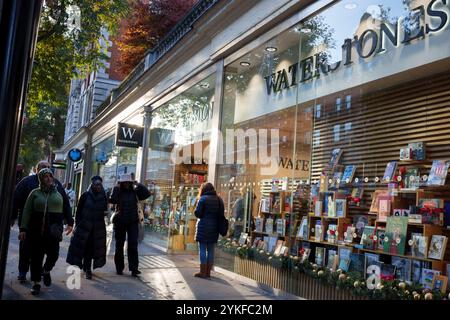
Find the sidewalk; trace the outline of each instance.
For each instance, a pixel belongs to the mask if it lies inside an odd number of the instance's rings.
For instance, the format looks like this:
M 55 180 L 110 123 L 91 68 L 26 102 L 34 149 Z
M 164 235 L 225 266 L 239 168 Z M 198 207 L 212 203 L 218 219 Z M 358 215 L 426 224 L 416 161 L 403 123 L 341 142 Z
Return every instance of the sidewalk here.
M 109 231 L 107 264 L 101 269 L 94 270 L 94 276 L 92 280 L 85 280 L 82 272 L 81 281 L 81 288 L 70 290 L 65 284 L 70 275 L 65 273 L 69 265 L 65 262 L 69 241 L 67 236 L 61 244 L 60 257 L 52 273 L 52 286 L 48 288 L 43 286 L 40 295 L 35 297 L 30 294 L 31 282 L 20 284 L 17 279 L 18 251 L 19 243 L 17 239 L 18 231 L 16 226 L 11 232 L 10 241 L 3 293 L 3 299 L 8 300 L 113 300 L 148 300 L 152 299 L 171 300 L 261 300 L 273 299 L 282 300 L 299 298 L 288 294 L 278 295 L 274 292 L 265 291 L 254 281 L 226 272 L 222 273 L 213 272 L 210 280 L 193 277 L 193 273 L 198 270 L 197 255 L 169 255 L 148 244 L 148 240 L 141 243 L 139 247 L 141 276 L 137 278 L 131 277 L 126 266 L 123 276 L 116 275 L 113 258 L 114 248 L 114 241 L 111 241 L 111 228 Z

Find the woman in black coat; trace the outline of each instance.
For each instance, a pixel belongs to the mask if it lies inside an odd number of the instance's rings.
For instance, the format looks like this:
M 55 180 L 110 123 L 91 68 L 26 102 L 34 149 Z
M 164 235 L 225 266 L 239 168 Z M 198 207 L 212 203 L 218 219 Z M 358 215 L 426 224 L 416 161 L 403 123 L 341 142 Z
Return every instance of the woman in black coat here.
M 86 279 L 92 279 L 92 260 L 94 269 L 102 267 L 106 264 L 106 230 L 104 217 L 107 210 L 107 198 L 102 183 L 102 178 L 98 176 L 94 176 L 91 180 L 92 182 L 88 190 L 81 195 L 78 203 L 75 220 L 76 226 L 75 231 L 70 244 L 66 261 L 72 265 L 77 265 L 85 271 L 86 275 Z
M 196 229 L 195 240 L 199 242 L 200 271 L 193 276 L 204 278 L 208 278 L 214 262 L 214 251 L 219 235 L 219 220 L 220 216 L 224 216 L 224 206 L 223 201 L 217 194 L 212 183 L 205 183 L 200 187 L 199 198 L 194 214 L 198 219 Z

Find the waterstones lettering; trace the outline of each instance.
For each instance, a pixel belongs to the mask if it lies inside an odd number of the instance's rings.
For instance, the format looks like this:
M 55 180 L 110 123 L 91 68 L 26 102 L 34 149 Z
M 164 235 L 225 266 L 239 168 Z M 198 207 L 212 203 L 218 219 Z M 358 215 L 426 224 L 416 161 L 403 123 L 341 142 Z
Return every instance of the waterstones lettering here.
M 307 160 L 296 160 L 295 163 L 295 167 L 294 163 L 291 158 L 284 157 L 280 157 L 278 161 L 278 166 L 287 169 L 293 169 L 295 168 L 296 171 L 302 171 L 309 172 L 309 161 Z
M 116 139 L 115 144 L 116 146 L 131 147 L 137 148 L 142 146 L 143 134 L 143 127 L 128 124 L 124 123 L 118 123 L 116 134 Z
M 449 20 L 449 15 L 447 10 L 442 6 L 438 7 L 438 4 L 448 5 L 450 0 L 431 0 L 426 7 L 422 5 L 411 10 L 411 14 L 416 14 L 419 25 L 417 30 L 412 31 L 405 27 L 403 22 L 404 18 L 400 17 L 394 26 L 392 27 L 386 22 L 381 23 L 379 30 L 367 29 L 359 36 L 355 36 L 353 40 L 348 38 L 344 42 L 342 46 L 342 52 L 343 60 L 330 64 L 327 63 L 327 52 L 320 52 L 293 64 L 286 69 L 280 70 L 270 75 L 265 77 L 266 83 L 267 94 L 276 93 L 295 85 L 320 77 L 320 74 L 326 75 L 340 69 L 341 66 L 350 66 L 353 62 L 352 47 L 355 47 L 357 53 L 360 58 L 365 59 L 386 51 L 386 39 L 394 46 L 405 45 L 416 39 L 423 39 L 428 35 L 437 33 L 447 27 Z M 431 24 L 427 23 L 423 24 L 427 15 L 433 23 Z

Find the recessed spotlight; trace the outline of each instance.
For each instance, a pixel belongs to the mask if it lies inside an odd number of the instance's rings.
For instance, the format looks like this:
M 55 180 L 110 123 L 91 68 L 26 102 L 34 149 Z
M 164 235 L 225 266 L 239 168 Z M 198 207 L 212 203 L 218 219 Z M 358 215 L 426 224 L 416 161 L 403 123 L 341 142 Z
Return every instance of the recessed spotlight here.
M 249 62 L 243 61 L 239 63 L 241 64 L 239 65 L 247 67 L 251 65 Z
M 268 46 L 270 47 L 266 47 L 265 50 L 268 52 L 273 52 L 277 51 L 277 48 L 276 47 Z
M 210 87 L 209 83 L 201 83 L 203 84 L 200 84 L 197 86 L 203 88 L 208 89 Z
M 357 4 L 355 3 L 346 3 L 344 7 L 349 10 L 353 10 L 353 9 L 357 8 Z
M 298 30 L 302 33 L 307 34 L 311 33 L 311 29 L 309 28 L 301 28 Z

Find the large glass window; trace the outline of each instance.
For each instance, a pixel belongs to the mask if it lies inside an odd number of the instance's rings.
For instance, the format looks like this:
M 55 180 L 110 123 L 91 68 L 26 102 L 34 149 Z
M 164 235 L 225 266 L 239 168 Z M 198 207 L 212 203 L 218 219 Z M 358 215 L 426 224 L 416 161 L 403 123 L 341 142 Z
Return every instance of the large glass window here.
M 212 114 L 214 102 L 215 76 L 213 75 L 201 81 L 152 112 L 152 123 L 150 133 L 150 144 L 146 177 L 146 183 L 152 192 L 152 196 L 148 199 L 146 211 L 149 219 L 149 229 L 152 235 L 152 241 L 156 241 L 161 245 L 174 251 L 197 250 L 197 245 L 194 238 L 196 219 L 193 213 L 195 206 L 200 184 L 207 180 L 209 148 Z

